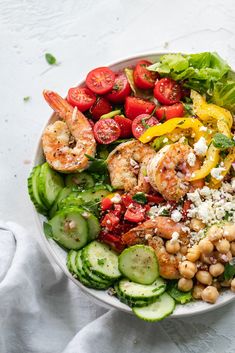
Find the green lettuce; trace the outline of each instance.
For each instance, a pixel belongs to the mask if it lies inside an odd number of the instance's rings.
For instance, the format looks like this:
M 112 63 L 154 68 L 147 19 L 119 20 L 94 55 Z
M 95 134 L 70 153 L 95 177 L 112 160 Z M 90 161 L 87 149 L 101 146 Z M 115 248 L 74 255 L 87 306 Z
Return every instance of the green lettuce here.
M 232 76 L 232 72 L 230 67 L 217 53 L 211 52 L 200 53 L 187 55 L 179 54 L 167 54 L 162 56 L 159 62 L 153 64 L 148 67 L 149 71 L 157 71 L 160 75 L 170 77 L 177 81 L 183 81 L 184 86 L 195 90 L 203 94 L 207 94 L 211 101 L 232 111 L 233 113 L 235 110 L 235 80 Z

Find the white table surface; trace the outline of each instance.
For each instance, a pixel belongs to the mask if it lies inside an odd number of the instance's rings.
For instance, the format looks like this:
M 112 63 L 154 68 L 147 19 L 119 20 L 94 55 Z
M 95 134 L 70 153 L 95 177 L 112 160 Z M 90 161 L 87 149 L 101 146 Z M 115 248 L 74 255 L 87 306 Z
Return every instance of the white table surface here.
M 118 59 L 143 52 L 166 51 L 196 52 L 203 51 L 216 51 L 235 68 L 235 8 L 233 0 L 177 0 L 63 0 L 0 0 L 0 164 L 0 219 L 16 221 L 36 235 L 37 233 L 27 192 L 26 179 L 29 173 L 39 136 L 52 110 L 43 101 L 41 92 L 45 88 L 55 90 L 64 95 L 69 87 L 77 83 L 92 68 L 110 63 Z M 235 303 L 207 315 L 196 316 L 190 319 L 166 320 L 163 325 L 173 337 L 183 352 L 207 352 L 230 353 L 235 352 L 235 319 L 228 319 L 228 313 L 235 310 Z M 58 66 L 49 66 L 43 57 L 46 52 L 53 53 L 59 62 Z M 181 330 L 188 333 L 187 337 L 178 335 Z M 31 96 L 27 103 L 22 99 L 26 96 Z

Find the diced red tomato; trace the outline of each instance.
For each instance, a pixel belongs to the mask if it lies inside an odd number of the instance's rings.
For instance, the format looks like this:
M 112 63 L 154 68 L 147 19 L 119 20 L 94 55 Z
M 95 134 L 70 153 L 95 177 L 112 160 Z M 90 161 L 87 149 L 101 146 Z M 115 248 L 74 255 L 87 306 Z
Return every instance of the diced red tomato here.
M 101 210 L 104 211 L 111 209 L 112 205 L 113 205 L 113 203 L 110 198 L 106 197 L 107 198 L 103 198 L 101 201 Z
M 74 87 L 69 89 L 67 97 L 67 101 L 74 107 L 76 106 L 81 112 L 83 112 L 89 109 L 94 103 L 96 99 L 96 97 L 94 93 L 89 89 L 85 87 Z
M 121 130 L 119 124 L 118 126 L 117 122 L 112 119 L 101 119 L 95 123 L 94 130 L 93 128 L 95 138 L 99 144 L 108 144 L 113 142 L 119 138 L 121 134 Z
M 148 203 L 157 204 L 161 203 L 165 201 L 163 197 L 159 194 L 154 194 L 156 195 L 147 195 L 147 199 Z
M 167 120 L 177 117 L 181 117 L 184 116 L 184 107 L 182 103 L 181 102 L 168 106 L 163 106 L 157 109 L 155 113 L 155 114 L 159 120 L 162 120 L 164 118 Z
M 124 251 L 122 250 L 126 247 L 125 246 L 122 242 L 121 238 L 118 236 L 108 233 L 101 232 L 99 236 L 99 239 L 105 243 L 109 245 L 115 250 L 119 252 Z
M 145 67 L 147 67 L 152 64 L 152 63 L 146 60 L 142 60 L 138 62 L 134 70 L 134 71 L 133 75 L 135 84 L 138 88 L 143 89 L 149 89 L 154 88 L 154 85 L 157 78 L 159 77 L 157 73 L 152 71 L 150 71 Z
M 124 194 L 123 196 L 122 194 L 122 201 L 124 205 L 126 208 L 132 203 L 133 203 L 133 201 L 132 197 L 128 194 Z
M 134 120 L 138 115 L 143 114 L 151 114 L 153 111 L 155 107 L 155 104 L 152 102 L 138 98 L 130 96 L 126 98 L 125 103 L 125 113 L 126 117 L 132 120 Z
M 145 217 L 145 213 L 141 210 L 127 209 L 126 213 L 125 211 L 124 219 L 131 222 L 136 223 L 140 223 L 138 222 L 144 221 Z
M 119 74 L 118 73 L 115 77 L 114 85 L 113 86 L 111 92 L 108 93 L 106 97 L 109 100 L 113 103 L 120 103 L 124 102 L 125 98 L 130 95 L 131 91 L 130 85 L 125 74 L 123 73 Z
M 188 215 L 187 214 L 189 210 L 192 203 L 190 200 L 185 200 L 182 208 L 182 213 L 184 220 L 187 219 Z
M 111 110 L 112 112 L 112 107 L 110 103 L 104 98 L 102 97 L 98 97 L 96 101 L 90 109 L 90 113 L 91 113 L 93 119 L 98 120 L 101 116 L 110 112 Z
M 114 118 L 114 119 L 118 124 L 120 126 L 121 132 L 120 138 L 128 138 L 132 136 L 132 120 L 129 119 L 123 116 L 117 115 Z
M 114 210 L 112 211 L 113 213 L 116 217 L 120 217 L 123 211 L 123 208 L 121 204 L 114 204 Z
M 106 214 L 101 222 L 101 225 L 111 231 L 112 231 L 119 222 L 120 221 L 118 217 L 116 216 L 111 212 L 110 212 Z
M 148 114 L 141 114 L 134 119 L 132 125 L 132 132 L 135 138 L 137 139 L 150 127 L 158 124 L 159 122 L 155 117 L 151 116 Z
M 113 87 L 115 79 L 115 73 L 107 67 L 99 67 L 89 72 L 86 78 L 86 84 L 89 89 L 94 93 L 102 95 L 107 93 L 111 91 Z
M 180 101 L 181 97 L 181 88 L 179 84 L 175 81 L 169 78 L 163 78 L 156 82 L 154 89 L 154 97 L 162 104 L 167 105 L 171 105 L 176 103 Z

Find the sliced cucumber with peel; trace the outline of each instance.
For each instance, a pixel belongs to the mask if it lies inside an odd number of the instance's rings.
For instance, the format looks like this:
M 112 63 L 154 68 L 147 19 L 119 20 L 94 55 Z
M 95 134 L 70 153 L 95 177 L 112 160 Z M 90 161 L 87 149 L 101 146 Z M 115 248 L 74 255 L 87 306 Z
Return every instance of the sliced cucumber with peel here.
M 119 259 L 119 269 L 122 274 L 129 279 L 134 282 L 142 284 L 152 284 L 156 280 L 159 275 L 158 263 L 156 255 L 154 251 L 150 246 L 140 245 L 136 245 L 126 249 L 120 254 Z
M 61 201 L 67 197 L 67 196 L 71 194 L 72 190 L 70 187 L 65 187 L 60 191 L 51 208 L 49 212 L 49 215 L 51 219 L 56 213 L 59 209 L 59 205 Z
M 146 300 L 155 298 L 162 294 L 166 289 L 166 282 L 165 280 L 161 278 L 157 278 L 152 284 L 148 285 L 139 284 L 131 281 L 127 279 L 122 279 L 120 280 L 118 285 L 119 291 L 123 297 L 124 297 L 130 300 Z
M 73 187 L 80 187 L 86 189 L 88 189 L 94 186 L 94 180 L 92 177 L 92 176 L 85 172 L 81 172 L 81 173 L 68 174 L 65 178 L 65 182 L 66 186 Z
M 173 298 L 168 294 L 166 293 L 161 294 L 154 303 L 147 305 L 143 307 L 133 307 L 132 309 L 135 314 L 141 319 L 150 322 L 159 321 L 170 315 L 174 310 L 175 308 L 175 302 Z
M 118 268 L 118 255 L 114 251 L 110 249 L 108 245 L 101 243 L 97 241 L 94 241 L 89 244 L 83 250 L 82 257 L 84 265 L 85 266 L 96 275 L 101 277 L 106 280 L 111 281 L 118 279 L 121 275 L 121 274 Z
M 28 179 L 28 191 L 30 198 L 38 212 L 45 215 L 47 214 L 47 208 L 46 206 L 41 199 L 38 191 L 39 189 L 39 176 L 41 168 L 41 167 L 39 164 L 38 166 L 34 167 Z
M 82 216 L 80 211 L 74 208 L 70 208 L 59 211 L 49 222 L 52 228 L 53 239 L 57 241 L 60 244 L 68 249 L 79 249 L 86 245 L 88 241 L 88 227 L 87 222 Z
M 59 192 L 63 189 L 64 185 L 63 179 L 61 175 L 49 167 L 48 163 L 44 163 L 41 167 L 40 172 L 38 179 L 38 187 L 39 195 L 41 199 L 45 204 L 47 208 L 50 208 L 55 200 Z

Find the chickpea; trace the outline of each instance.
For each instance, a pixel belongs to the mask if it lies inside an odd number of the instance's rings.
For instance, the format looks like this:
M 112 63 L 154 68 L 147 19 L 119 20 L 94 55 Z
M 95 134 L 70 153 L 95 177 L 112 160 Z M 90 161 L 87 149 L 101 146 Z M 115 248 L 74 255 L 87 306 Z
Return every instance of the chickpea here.
M 189 279 L 193 278 L 196 272 L 197 272 L 197 268 L 195 264 L 189 261 L 183 261 L 183 262 L 179 264 L 179 271 L 182 276 L 188 279 Z
M 214 281 L 213 279 L 212 286 L 213 286 L 219 291 L 221 288 L 220 282 L 216 279 Z
M 219 296 L 219 292 L 218 291 L 215 287 L 211 286 L 208 286 L 202 291 L 201 296 L 203 301 L 207 302 L 212 304 L 215 303 Z
M 184 292 L 186 292 L 192 289 L 193 285 L 193 283 L 192 279 L 181 278 L 178 282 L 178 289 Z
M 223 235 L 223 229 L 217 226 L 218 225 L 214 225 L 210 227 L 207 232 L 207 238 L 212 242 L 217 241 L 221 239 Z
M 200 261 L 206 264 L 210 265 L 212 263 L 210 259 L 210 256 L 204 255 L 206 254 L 201 254 L 200 259 Z
M 188 252 L 186 256 L 187 260 L 192 261 L 190 262 L 195 262 L 199 259 L 201 254 L 199 246 L 196 244 L 194 245 L 190 248 L 188 248 Z
M 231 289 L 234 293 L 235 291 L 235 277 L 231 282 Z
M 201 283 L 207 285 L 211 285 L 212 281 L 212 277 L 210 273 L 206 271 L 200 270 L 199 270 L 196 275 L 196 279 Z
M 192 295 L 194 299 L 201 299 L 201 295 L 203 290 L 204 290 L 205 286 L 201 284 L 198 284 L 194 286 L 193 289 Z
M 205 238 L 201 240 L 200 239 L 199 245 L 198 243 L 199 248 L 202 253 L 207 255 L 211 253 L 213 251 L 214 247 L 212 243 L 209 239 Z
M 228 280 L 225 280 L 221 282 L 220 283 L 222 287 L 230 287 L 232 282 L 232 279 Z
M 180 245 L 178 241 L 171 242 L 173 241 L 169 240 L 167 242 L 166 240 L 165 248 L 166 246 L 166 251 L 171 254 L 176 254 L 180 249 Z
M 223 234 L 224 238 L 230 242 L 235 241 L 235 224 L 228 224 L 223 226 L 224 230 Z
M 186 255 L 188 251 L 188 247 L 186 245 L 182 245 L 180 249 L 180 253 L 183 255 Z
M 218 263 L 210 265 L 209 270 L 210 274 L 214 277 L 217 277 L 221 275 L 224 271 L 224 265 L 220 263 Z
M 220 253 L 225 254 L 230 250 L 230 245 L 229 241 L 225 239 L 222 239 L 218 241 L 215 244 L 216 249 L 220 252 Z
M 195 218 L 192 218 L 190 224 L 190 229 L 194 231 L 198 232 L 203 229 L 205 228 L 205 224 L 199 219 Z
M 230 249 L 233 257 L 234 256 L 235 256 L 235 241 L 230 243 Z

